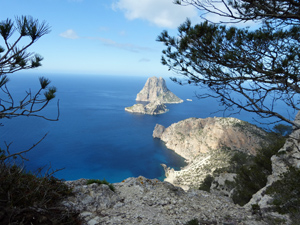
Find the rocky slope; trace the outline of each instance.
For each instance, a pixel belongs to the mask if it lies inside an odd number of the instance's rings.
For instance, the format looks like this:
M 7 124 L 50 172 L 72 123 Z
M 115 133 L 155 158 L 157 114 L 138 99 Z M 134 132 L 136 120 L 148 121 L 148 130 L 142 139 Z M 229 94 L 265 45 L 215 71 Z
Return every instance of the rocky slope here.
M 169 182 L 186 189 L 199 187 L 199 185 L 208 174 L 212 174 L 215 169 L 229 166 L 229 161 L 234 151 L 240 151 L 249 154 L 256 155 L 256 149 L 260 147 L 262 143 L 266 141 L 267 133 L 255 126 L 246 122 L 233 118 L 226 118 L 216 117 L 203 119 L 191 118 L 175 123 L 167 128 L 157 124 L 153 132 L 153 138 L 159 138 L 165 142 L 166 147 L 173 150 L 187 160 L 188 164 L 187 166 L 178 171 L 168 168 L 164 165 L 166 177 L 165 181 Z
M 241 224 L 258 225 L 267 223 L 260 221 L 250 212 L 239 206 L 233 204 L 229 199 L 198 190 L 191 190 L 187 192 L 167 182 L 162 182 L 156 179 L 147 179 L 142 176 L 137 178 L 129 178 L 120 183 L 114 184 L 115 188 L 115 192 L 111 191 L 107 185 L 100 185 L 96 184 L 86 185 L 86 180 L 70 181 L 66 183 L 73 188 L 74 195 L 63 202 L 64 206 L 78 210 L 81 216 L 88 225 L 105 224 L 111 224 L 126 225 L 131 224 L 148 225 L 152 224 L 163 225 L 173 225 L 185 224 L 189 221 L 196 218 L 204 224 L 229 224 L 234 225 Z
M 163 103 L 158 100 L 156 100 L 156 101 L 148 103 L 147 105 L 141 104 L 136 104 L 130 107 L 126 107 L 125 110 L 126 111 L 133 113 L 146 114 L 153 115 L 162 114 L 168 111 L 167 107 Z
M 142 90 L 137 94 L 136 101 L 141 101 L 152 102 L 158 100 L 164 103 L 170 104 L 171 103 L 179 103 L 184 102 L 174 94 L 167 88 L 165 80 L 161 77 L 160 78 L 154 77 L 150 77 L 147 81 Z

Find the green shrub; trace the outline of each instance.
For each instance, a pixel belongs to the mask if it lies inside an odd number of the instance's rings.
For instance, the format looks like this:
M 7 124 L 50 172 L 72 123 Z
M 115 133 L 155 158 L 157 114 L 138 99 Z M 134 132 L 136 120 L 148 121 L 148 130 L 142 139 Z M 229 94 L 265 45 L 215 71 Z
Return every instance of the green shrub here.
M 87 181 L 87 185 L 93 184 L 94 183 L 108 185 L 111 190 L 114 191 L 115 191 L 115 187 L 113 186 L 114 185 L 108 182 L 104 179 L 103 180 L 95 179 L 90 179 L 88 180 Z
M 287 125 L 283 124 L 278 124 L 273 127 L 274 132 L 282 136 L 286 136 L 290 135 L 293 129 L 292 126 Z
M 249 165 L 253 160 L 254 156 L 244 153 L 245 152 L 236 151 L 233 155 L 230 161 L 230 167 L 226 170 L 231 173 L 236 173 L 241 167 L 245 165 Z
M 296 220 L 299 220 L 300 210 L 300 169 L 297 169 L 293 167 L 290 167 L 288 171 L 282 175 L 282 179 L 279 180 L 274 182 L 271 186 L 267 188 L 266 194 L 272 195 L 273 199 L 272 203 L 274 206 L 275 210 L 279 212 L 280 213 L 288 213 L 292 215 L 290 216 L 298 219 Z
M 264 172 L 266 171 L 261 170 L 261 168 L 254 164 L 255 165 L 241 167 L 237 174 L 237 176 L 235 180 L 236 182 L 236 186 L 232 198 L 235 204 L 238 204 L 242 206 L 249 202 L 249 201 L 254 193 L 255 193 L 259 190 L 266 185 L 267 179 L 268 174 Z
M 281 147 L 282 147 L 285 142 L 285 138 L 273 133 L 269 133 L 269 140 L 275 140 L 275 142 L 268 146 L 264 146 L 258 151 L 256 156 L 253 158 L 246 164 L 242 166 L 237 169 L 236 185 L 235 190 L 232 196 L 234 203 L 238 204 L 242 206 L 249 202 L 252 197 L 252 195 L 265 186 L 267 182 L 267 178 L 272 172 L 272 166 L 271 157 L 276 154 Z
M 210 189 L 212 182 L 214 179 L 211 175 L 207 175 L 203 181 L 200 185 L 199 190 L 201 190 L 205 191 L 210 192 Z
M 193 219 L 187 222 L 185 225 L 199 225 L 199 223 L 198 219 L 194 218 L 196 219 Z

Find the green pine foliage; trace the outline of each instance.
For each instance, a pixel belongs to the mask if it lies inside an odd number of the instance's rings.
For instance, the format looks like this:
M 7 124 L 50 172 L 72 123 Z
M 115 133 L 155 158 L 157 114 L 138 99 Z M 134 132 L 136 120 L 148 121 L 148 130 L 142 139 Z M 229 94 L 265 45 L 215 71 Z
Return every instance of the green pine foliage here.
M 174 77 L 172 80 L 180 84 L 189 84 L 207 88 L 211 91 L 196 95 L 200 98 L 210 98 L 218 99 L 225 112 L 232 110 L 238 113 L 243 110 L 259 115 L 262 119 L 273 117 L 299 128 L 298 124 L 283 114 L 278 113 L 283 106 L 288 111 L 299 109 L 299 103 L 295 97 L 299 94 L 300 77 L 299 72 L 300 43 L 299 34 L 300 28 L 299 1 L 270 1 L 254 0 L 256 1 L 242 0 L 209 1 L 191 0 L 179 0 L 174 3 L 185 5 L 191 5 L 196 7 L 204 18 L 203 22 L 194 24 L 188 19 L 178 27 L 178 35 L 171 35 L 165 30 L 158 36 L 157 40 L 165 45 L 162 55 L 161 63 L 174 73 L 184 76 L 181 78 Z M 205 18 L 208 14 L 226 17 L 224 23 L 214 23 Z M 250 27 L 236 27 L 236 22 L 249 21 L 258 21 L 256 28 Z M 283 105 L 276 104 L 279 100 Z M 232 11 L 232 5 L 236 10 Z

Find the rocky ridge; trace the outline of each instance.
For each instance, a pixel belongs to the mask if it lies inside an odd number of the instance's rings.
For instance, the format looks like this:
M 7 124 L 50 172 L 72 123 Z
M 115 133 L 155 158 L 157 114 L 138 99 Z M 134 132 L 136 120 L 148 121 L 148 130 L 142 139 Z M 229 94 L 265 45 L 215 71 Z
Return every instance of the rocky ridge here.
M 88 225 L 105 224 L 112 224 L 125 225 L 132 224 L 147 225 L 151 224 L 164 225 L 173 225 L 185 224 L 189 221 L 196 218 L 204 224 L 229 224 L 233 225 L 242 224 L 260 225 L 267 224 L 262 221 L 257 220 L 255 215 L 241 207 L 233 204 L 229 199 L 221 196 L 217 196 L 200 190 L 190 190 L 186 192 L 182 189 L 167 182 L 162 182 L 156 179 L 147 179 L 143 177 L 129 178 L 120 183 L 114 183 L 115 193 L 106 185 L 100 185 L 96 184 L 86 185 L 86 179 L 65 182 L 73 188 L 74 196 L 70 197 L 63 202 L 64 206 L 80 211 L 80 215 Z
M 164 165 L 166 179 L 164 180 L 188 190 L 190 188 L 198 188 L 200 184 L 208 174 L 212 174 L 215 169 L 227 167 L 234 151 L 240 151 L 249 154 L 256 155 L 256 149 L 260 147 L 262 142 L 266 141 L 267 133 L 261 129 L 249 123 L 233 118 L 214 117 L 205 119 L 191 118 L 176 123 L 166 128 L 161 125 L 156 125 L 153 134 L 153 138 L 160 138 L 168 148 L 173 150 L 187 160 L 188 165 L 178 171 L 176 171 Z

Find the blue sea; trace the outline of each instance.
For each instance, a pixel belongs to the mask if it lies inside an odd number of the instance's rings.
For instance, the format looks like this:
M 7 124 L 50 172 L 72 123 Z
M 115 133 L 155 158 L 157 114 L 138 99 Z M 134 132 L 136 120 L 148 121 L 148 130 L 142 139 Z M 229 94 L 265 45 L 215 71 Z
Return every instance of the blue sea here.
M 177 169 L 185 165 L 184 159 L 167 148 L 160 140 L 152 138 L 152 133 L 156 124 L 161 124 L 167 127 L 181 120 L 192 117 L 203 118 L 214 116 L 226 116 L 222 112 L 211 114 L 222 108 L 215 99 L 208 99 L 200 100 L 195 97 L 195 92 L 200 93 L 208 91 L 191 86 L 181 86 L 172 82 L 169 78 L 165 77 L 168 88 L 179 97 L 186 101 L 181 104 L 167 105 L 169 112 L 157 116 L 133 114 L 126 112 L 124 108 L 135 104 L 136 95 L 143 87 L 148 77 L 143 76 L 62 75 L 47 75 L 53 85 L 57 87 L 57 98 L 40 113 L 50 118 L 57 118 L 57 102 L 58 98 L 60 114 L 59 121 L 53 122 L 33 117 L 19 117 L 11 119 L 2 119 L 1 123 L 5 126 L 0 127 L 0 147 L 5 150 L 5 144 L 11 143 L 10 148 L 11 152 L 16 152 L 26 150 L 48 133 L 47 137 L 37 146 L 25 156 L 30 160 L 25 163 L 26 169 L 34 171 L 42 167 L 56 169 L 65 168 L 54 175 L 58 178 L 68 180 L 73 180 L 81 178 L 96 179 L 105 179 L 110 182 L 120 182 L 129 177 L 144 176 L 148 178 L 157 178 L 162 180 L 164 176 L 164 170 L 160 164 L 165 164 L 170 167 Z M 12 74 L 8 86 L 17 100 L 31 88 L 32 92 L 36 91 L 38 87 L 38 75 L 24 74 Z M 255 124 L 252 114 L 245 113 L 234 116 Z M 186 99 L 193 99 L 187 102 Z

